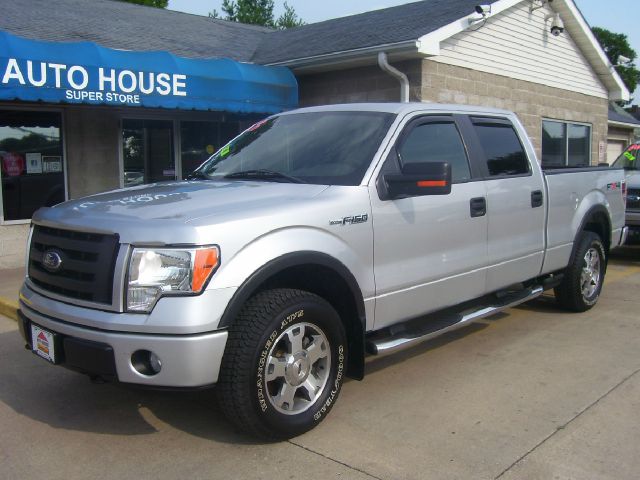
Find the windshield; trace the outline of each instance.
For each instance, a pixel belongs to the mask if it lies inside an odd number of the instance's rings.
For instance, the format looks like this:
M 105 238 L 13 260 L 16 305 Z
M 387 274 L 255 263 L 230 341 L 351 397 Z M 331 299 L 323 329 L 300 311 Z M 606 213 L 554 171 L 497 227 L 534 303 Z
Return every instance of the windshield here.
M 196 170 L 192 176 L 196 178 L 215 178 L 257 179 L 265 181 L 296 181 L 313 184 L 334 185 L 359 185 L 395 115 L 391 113 L 347 111 L 339 112 L 322 112 L 298 113 L 273 117 L 255 124 L 219 150 Z
M 640 154 L 640 144 L 631 144 L 624 153 L 619 156 L 612 166 L 618 168 L 623 168 L 627 170 L 639 170 L 639 160 L 636 159 Z

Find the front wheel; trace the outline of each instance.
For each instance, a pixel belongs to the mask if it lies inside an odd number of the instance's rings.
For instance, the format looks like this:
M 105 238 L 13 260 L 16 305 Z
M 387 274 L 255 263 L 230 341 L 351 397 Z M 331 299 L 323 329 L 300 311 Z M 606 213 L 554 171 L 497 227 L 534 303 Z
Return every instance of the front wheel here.
M 564 273 L 564 278 L 562 282 L 555 290 L 556 299 L 562 307 L 572 311 L 581 312 L 588 310 L 596 304 L 601 292 L 606 270 L 606 261 L 605 250 L 601 238 L 593 232 L 585 231 L 580 236 L 570 261 Z
M 275 289 L 259 293 L 247 302 L 231 327 L 217 385 L 219 402 L 227 417 L 243 431 L 268 439 L 283 439 L 293 437 L 311 429 L 323 419 L 332 407 L 339 393 L 346 368 L 346 335 L 338 314 L 328 302 L 314 294 L 294 289 Z

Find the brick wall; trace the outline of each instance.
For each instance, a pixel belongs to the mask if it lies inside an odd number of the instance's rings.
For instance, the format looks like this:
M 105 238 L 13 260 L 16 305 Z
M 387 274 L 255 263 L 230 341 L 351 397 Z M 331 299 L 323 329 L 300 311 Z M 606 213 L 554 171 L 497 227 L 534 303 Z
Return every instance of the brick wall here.
M 410 96 L 413 101 L 478 105 L 506 109 L 516 112 L 527 131 L 540 158 L 541 151 L 542 118 L 588 123 L 592 125 L 592 163 L 598 164 L 599 141 L 607 141 L 608 100 L 529 82 L 455 66 L 438 63 L 428 60 L 411 60 L 392 64 L 406 74 L 410 81 Z M 344 103 L 399 101 L 400 90 L 398 81 L 375 65 L 349 69 L 298 76 L 300 102 L 301 106 Z
M 372 65 L 349 69 L 298 76 L 300 106 L 346 103 L 373 102 L 392 102 L 400 100 L 400 84 L 397 80 L 381 70 L 377 65 Z M 422 64 L 420 60 L 402 61 L 393 65 L 409 76 L 410 88 L 411 101 L 419 101 L 421 92 Z
M 512 110 L 518 115 L 533 143 L 539 159 L 541 154 L 541 131 L 543 118 L 588 123 L 592 125 L 592 164 L 598 164 L 599 142 L 607 140 L 608 100 L 534 83 L 425 60 L 422 65 L 422 86 L 420 98 L 426 102 L 465 104 L 485 106 Z
M 115 110 L 106 108 L 70 108 L 65 111 L 65 126 L 67 153 L 67 167 L 69 198 L 76 198 L 119 187 L 119 119 L 118 114 Z

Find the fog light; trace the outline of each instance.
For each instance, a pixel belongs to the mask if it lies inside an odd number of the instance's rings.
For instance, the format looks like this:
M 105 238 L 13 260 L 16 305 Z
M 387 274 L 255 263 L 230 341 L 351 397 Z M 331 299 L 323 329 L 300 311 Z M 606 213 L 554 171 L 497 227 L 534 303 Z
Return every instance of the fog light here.
M 160 358 L 153 352 L 151 352 L 149 357 L 149 361 L 151 369 L 152 369 L 155 374 L 159 373 L 161 371 L 162 365 Z
M 162 363 L 159 357 L 153 352 L 146 350 L 138 350 L 131 355 L 131 363 L 136 371 L 143 375 L 150 376 L 156 375 L 161 371 Z

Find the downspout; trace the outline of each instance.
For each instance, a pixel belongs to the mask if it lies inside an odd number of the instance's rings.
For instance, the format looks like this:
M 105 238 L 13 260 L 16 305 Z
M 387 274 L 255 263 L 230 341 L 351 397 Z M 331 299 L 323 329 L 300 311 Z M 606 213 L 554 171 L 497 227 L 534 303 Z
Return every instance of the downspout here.
M 382 70 L 388 73 L 392 76 L 396 78 L 400 83 L 401 89 L 400 102 L 409 102 L 409 94 L 410 90 L 408 77 L 403 73 L 388 63 L 387 53 L 383 52 L 378 52 L 378 64 Z

